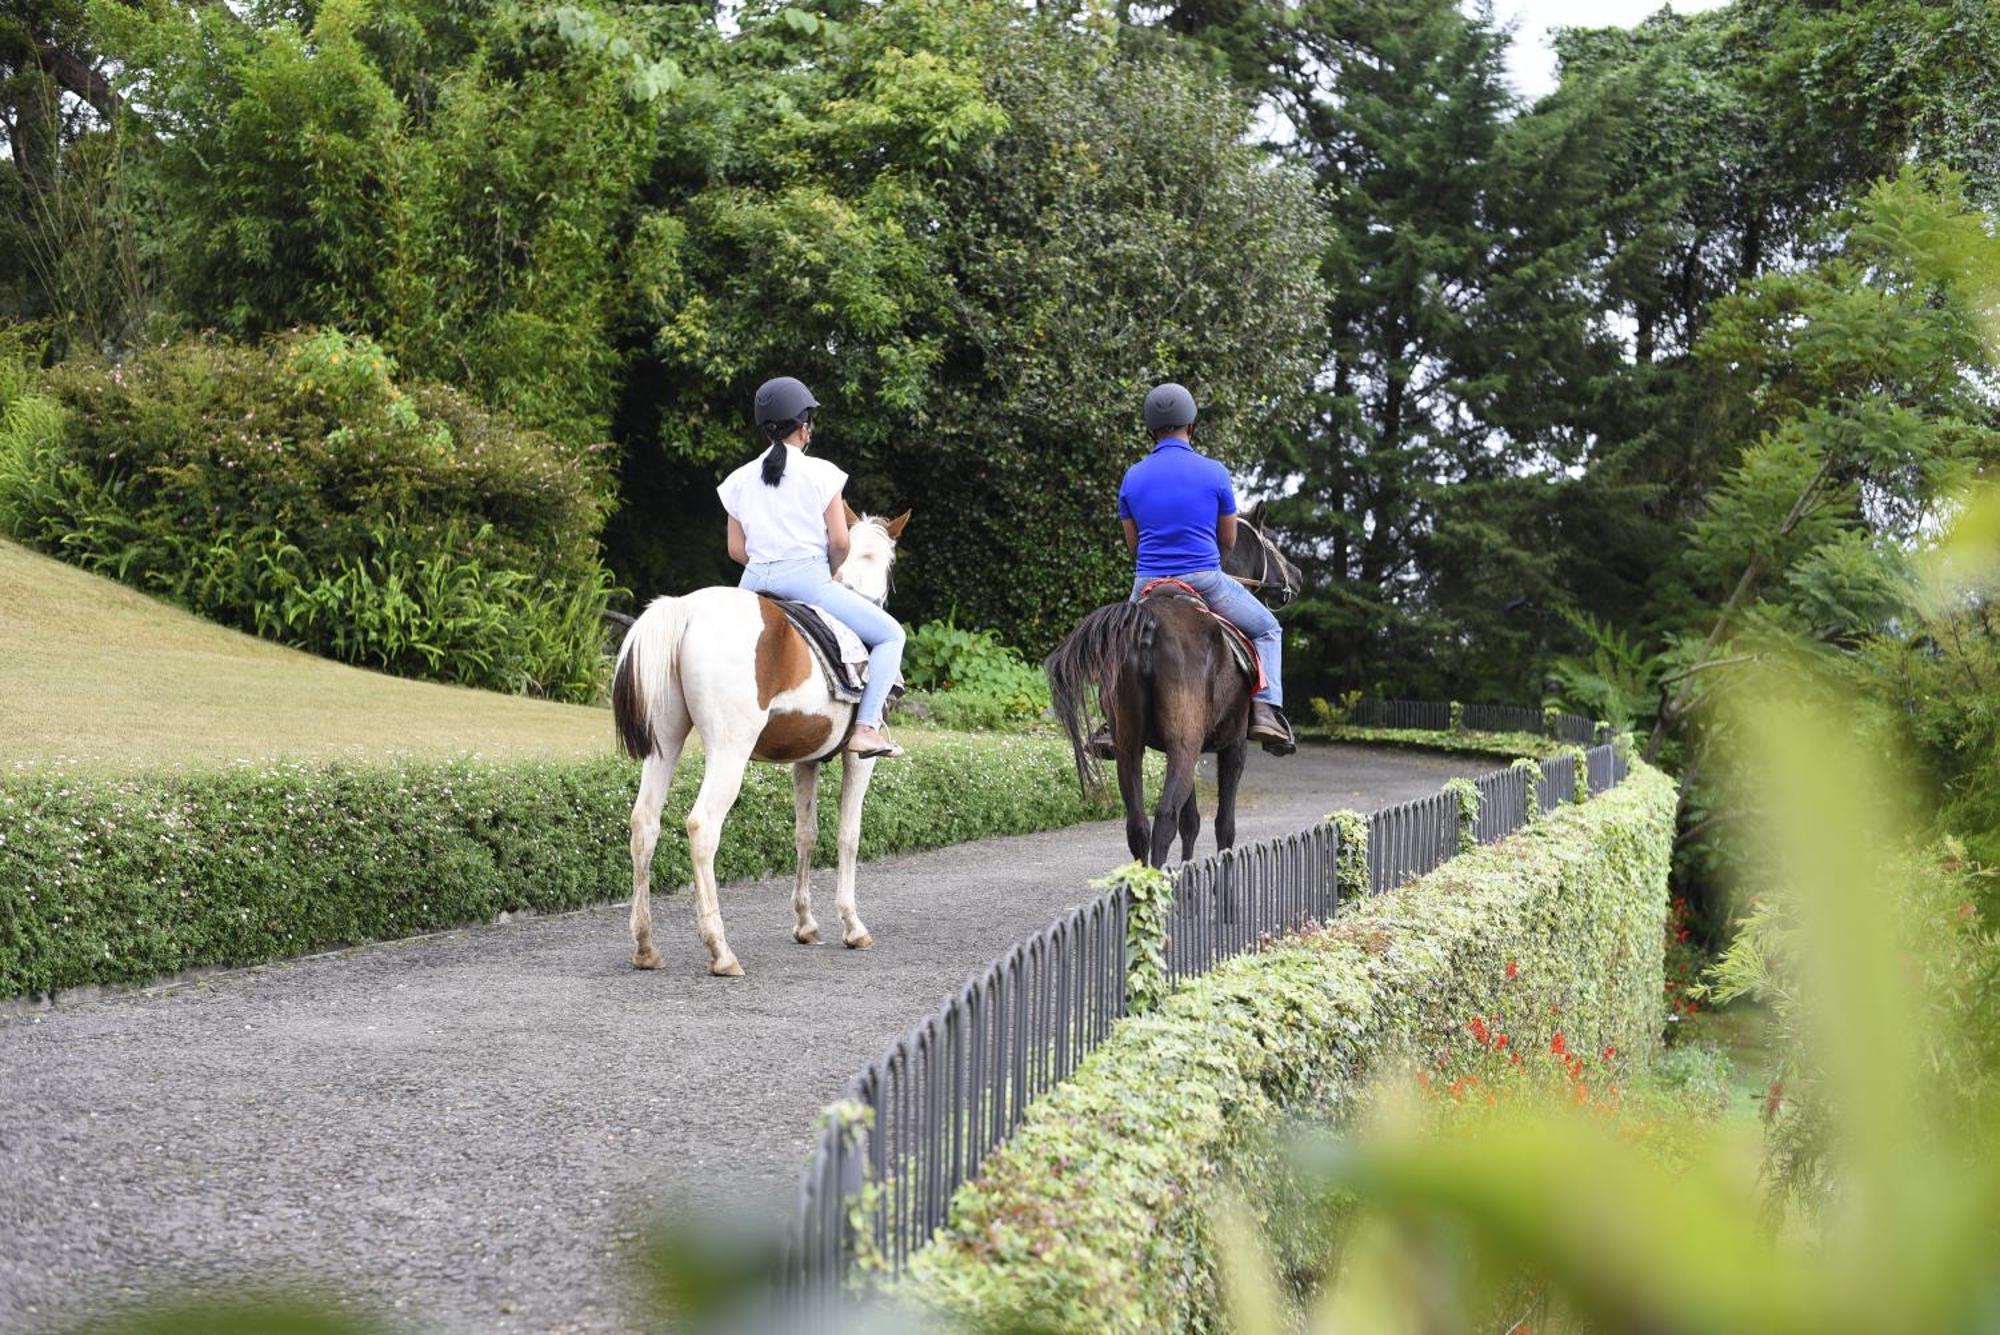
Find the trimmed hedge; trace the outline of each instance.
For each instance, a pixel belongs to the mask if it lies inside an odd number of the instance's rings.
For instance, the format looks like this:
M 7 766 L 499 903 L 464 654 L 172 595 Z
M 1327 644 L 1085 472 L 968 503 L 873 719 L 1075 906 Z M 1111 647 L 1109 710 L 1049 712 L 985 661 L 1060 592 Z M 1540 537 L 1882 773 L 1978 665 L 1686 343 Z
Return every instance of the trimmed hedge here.
M 1377 728 L 1343 724 L 1299 727 L 1296 731 L 1300 737 L 1342 742 L 1444 751 L 1450 753 L 1512 757 L 1528 756 L 1542 759 L 1577 750 L 1576 744 L 1530 733 L 1485 732 L 1472 730 L 1453 731 Z
M 0 779 L 0 997 L 94 984 L 131 983 L 198 966 L 251 964 L 340 946 L 493 920 L 498 912 L 565 910 L 619 898 L 629 892 L 629 813 L 639 780 L 636 765 L 610 758 L 584 762 L 506 764 L 472 761 L 385 766 L 299 765 L 117 779 L 43 772 Z M 1060 826 L 1113 813 L 1112 801 L 1088 802 L 1076 790 L 1068 745 L 1048 738 L 924 738 L 903 761 L 878 767 L 863 817 L 862 848 L 867 857 Z M 794 864 L 789 770 L 755 764 L 732 813 L 717 864 L 724 879 L 788 871 Z M 656 886 L 679 887 L 692 879 L 685 838 L 673 837 L 702 774 L 702 756 L 684 758 L 668 805 L 654 872 Z M 819 806 L 822 860 L 833 860 L 839 768 L 831 767 Z
M 1209 1184 L 1249 1157 L 1285 1117 L 1339 1118 L 1374 1076 L 1406 1064 L 1446 1066 L 1467 1052 L 1469 1017 L 1497 1015 L 1518 1041 L 1546 1041 L 1556 1029 L 1586 1052 L 1610 1046 L 1643 1063 L 1659 1043 L 1662 935 L 1676 793 L 1669 778 L 1641 764 L 1626 783 L 1584 805 L 1563 806 L 1516 836 L 1458 857 L 1417 883 L 1355 905 L 1327 927 L 1222 965 L 1167 997 L 1154 1014 L 1128 1019 L 1076 1072 L 1030 1110 L 1022 1126 L 953 1202 L 949 1223 L 917 1257 L 899 1296 L 931 1309 L 979 1321 L 1029 1313 L 1055 1327 L 1138 1332 L 1215 1328 L 1221 1318 L 1204 1206 Z

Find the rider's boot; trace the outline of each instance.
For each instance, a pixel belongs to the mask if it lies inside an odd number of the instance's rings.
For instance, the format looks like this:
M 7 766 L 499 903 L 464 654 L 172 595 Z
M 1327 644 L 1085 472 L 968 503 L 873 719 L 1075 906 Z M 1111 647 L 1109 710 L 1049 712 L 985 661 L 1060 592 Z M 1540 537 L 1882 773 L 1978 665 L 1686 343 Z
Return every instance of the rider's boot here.
M 1098 726 L 1086 741 L 1085 748 L 1089 754 L 1101 759 L 1116 759 L 1116 751 L 1111 726 L 1108 720 Z
M 1248 734 L 1251 739 L 1259 741 L 1266 752 L 1278 756 L 1290 755 L 1297 749 L 1291 727 L 1280 707 L 1267 701 L 1256 700 L 1252 702 Z

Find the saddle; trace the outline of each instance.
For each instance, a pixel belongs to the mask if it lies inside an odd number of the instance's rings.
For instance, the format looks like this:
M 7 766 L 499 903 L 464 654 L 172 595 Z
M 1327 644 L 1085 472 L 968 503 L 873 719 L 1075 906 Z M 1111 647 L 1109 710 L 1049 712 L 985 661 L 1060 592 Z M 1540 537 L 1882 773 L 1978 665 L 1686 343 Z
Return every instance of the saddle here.
M 1156 578 L 1141 588 L 1139 601 L 1160 597 L 1185 599 L 1192 602 L 1218 625 L 1237 665 L 1251 681 L 1253 693 L 1265 689 L 1266 683 L 1260 661 L 1249 638 L 1240 628 L 1212 608 L 1196 589 L 1182 581 L 1171 578 Z
M 839 703 L 854 704 L 859 703 L 868 675 L 868 649 L 854 631 L 823 608 L 813 604 L 759 595 L 779 608 L 807 643 L 822 671 L 830 695 Z M 900 680 L 892 684 L 890 695 L 892 699 L 904 692 Z

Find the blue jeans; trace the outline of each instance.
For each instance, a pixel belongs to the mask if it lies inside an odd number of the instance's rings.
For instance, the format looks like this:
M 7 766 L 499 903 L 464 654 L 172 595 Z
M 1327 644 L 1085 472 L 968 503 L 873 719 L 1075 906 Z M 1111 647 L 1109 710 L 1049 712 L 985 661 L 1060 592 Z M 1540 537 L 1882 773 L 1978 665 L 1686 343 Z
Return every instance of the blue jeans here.
M 738 582 L 741 588 L 820 606 L 853 630 L 870 650 L 868 676 L 858 708 L 858 726 L 879 727 L 883 720 L 883 706 L 889 691 L 900 679 L 900 662 L 905 640 L 903 628 L 895 618 L 863 596 L 834 581 L 825 558 L 805 558 L 788 561 L 750 563 Z
M 1170 577 L 1189 585 L 1202 595 L 1213 610 L 1245 632 L 1251 638 L 1267 685 L 1255 694 L 1255 699 L 1282 707 L 1281 665 L 1282 630 L 1274 614 L 1242 585 L 1219 570 L 1206 570 L 1177 574 Z M 1158 576 L 1137 576 L 1134 582 L 1131 600 L 1137 601 L 1141 591 Z

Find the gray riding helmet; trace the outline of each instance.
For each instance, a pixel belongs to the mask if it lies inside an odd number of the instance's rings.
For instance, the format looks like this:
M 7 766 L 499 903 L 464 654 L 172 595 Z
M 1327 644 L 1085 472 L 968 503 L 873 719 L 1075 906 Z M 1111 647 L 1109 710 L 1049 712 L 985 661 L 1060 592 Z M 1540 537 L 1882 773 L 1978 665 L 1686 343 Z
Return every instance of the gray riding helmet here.
M 757 390 L 754 401 L 756 423 L 762 427 L 785 426 L 802 420 L 813 410 L 821 406 L 807 387 L 797 378 L 786 376 L 765 381 Z
M 1167 428 L 1190 426 L 1197 420 L 1197 410 L 1194 398 L 1188 390 L 1178 383 L 1169 382 L 1158 385 L 1150 391 L 1145 399 L 1143 413 L 1146 429 L 1156 432 Z

